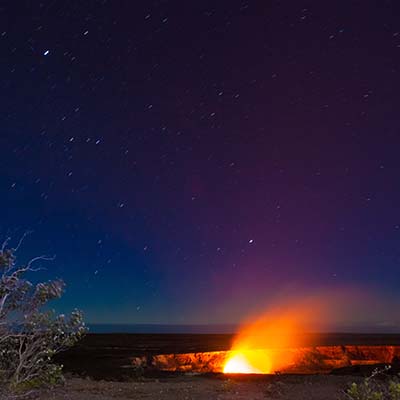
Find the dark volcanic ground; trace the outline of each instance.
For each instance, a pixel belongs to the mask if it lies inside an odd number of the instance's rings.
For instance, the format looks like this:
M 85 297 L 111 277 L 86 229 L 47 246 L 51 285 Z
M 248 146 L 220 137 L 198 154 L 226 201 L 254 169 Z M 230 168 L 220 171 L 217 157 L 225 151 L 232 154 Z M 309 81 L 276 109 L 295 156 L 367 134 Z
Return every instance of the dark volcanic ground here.
M 123 379 L 132 372 L 126 367 L 130 365 L 130 358 L 137 356 L 176 353 L 220 351 L 229 349 L 233 339 L 233 335 L 221 334 L 88 334 L 77 346 L 57 356 L 56 360 L 64 365 L 64 371 L 84 376 L 89 376 L 96 379 Z
M 234 336 L 226 334 L 88 334 L 77 346 L 57 356 L 57 361 L 64 365 L 65 371 L 83 376 L 88 376 L 96 379 L 123 380 L 131 376 L 133 372 L 129 367 L 131 358 L 137 356 L 162 354 L 222 351 L 230 349 Z M 321 334 L 312 338 L 312 345 L 319 346 L 348 345 L 400 345 L 400 334 Z

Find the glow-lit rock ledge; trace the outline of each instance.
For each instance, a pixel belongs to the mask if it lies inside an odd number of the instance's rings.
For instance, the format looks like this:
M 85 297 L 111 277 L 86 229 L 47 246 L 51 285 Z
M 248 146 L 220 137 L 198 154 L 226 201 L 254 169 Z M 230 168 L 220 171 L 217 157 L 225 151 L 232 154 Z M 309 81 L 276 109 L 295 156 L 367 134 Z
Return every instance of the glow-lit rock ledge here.
M 366 346 L 344 345 L 342 346 L 323 346 L 281 349 L 255 350 L 248 350 L 244 356 L 239 353 L 240 362 L 235 363 L 235 359 L 238 355 L 238 351 L 223 351 L 159 355 L 143 357 L 136 357 L 132 359 L 132 366 L 147 368 L 162 371 L 193 372 L 202 373 L 213 372 L 217 373 L 226 372 L 249 373 L 301 373 L 305 374 L 318 373 L 327 373 L 336 368 L 358 365 L 363 365 L 383 363 L 391 363 L 395 360 L 400 358 L 400 346 Z M 258 358 L 263 357 L 264 365 L 268 365 L 268 358 L 281 360 L 281 367 L 277 369 L 272 367 L 262 370 L 252 366 L 254 356 L 253 351 Z

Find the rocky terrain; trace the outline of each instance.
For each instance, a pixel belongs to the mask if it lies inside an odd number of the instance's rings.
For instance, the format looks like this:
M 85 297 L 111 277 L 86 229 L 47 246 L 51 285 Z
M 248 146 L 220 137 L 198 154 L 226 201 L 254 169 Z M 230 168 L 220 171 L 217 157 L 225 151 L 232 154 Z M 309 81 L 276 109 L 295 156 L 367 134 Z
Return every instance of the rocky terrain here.
M 323 375 L 293 376 L 241 377 L 234 378 L 194 376 L 185 375 L 161 379 L 147 379 L 125 382 L 96 381 L 72 378 L 68 379 L 64 387 L 40 394 L 40 400 L 140 400 L 144 399 L 153 400 L 276 400 L 336 400 L 345 399 L 344 391 L 352 381 L 359 381 L 359 377 Z

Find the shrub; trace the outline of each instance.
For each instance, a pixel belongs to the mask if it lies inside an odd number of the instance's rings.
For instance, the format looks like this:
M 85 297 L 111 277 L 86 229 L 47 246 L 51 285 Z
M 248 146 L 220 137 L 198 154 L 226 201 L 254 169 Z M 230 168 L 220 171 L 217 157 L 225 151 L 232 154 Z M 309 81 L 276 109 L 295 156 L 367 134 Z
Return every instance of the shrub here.
M 21 244 L 14 248 L 7 248 L 7 240 L 0 250 L 0 382 L 4 392 L 9 391 L 20 393 L 31 392 L 40 387 L 53 385 L 62 381 L 62 367 L 54 364 L 51 359 L 55 354 L 72 346 L 83 336 L 86 331 L 81 312 L 77 310 L 73 311 L 68 317 L 64 315 L 56 315 L 54 311 L 48 310 L 45 306 L 52 300 L 60 298 L 64 289 L 64 281 L 58 280 L 34 284 L 27 279 L 26 275 L 37 270 L 33 266 L 37 261 L 50 259 L 44 256 L 34 258 L 25 265 L 18 265 L 16 261 L 16 252 Z
M 392 378 L 381 381 L 376 381 L 375 376 L 383 374 L 390 369 L 390 365 L 381 370 L 376 369 L 371 376 L 366 378 L 360 383 L 352 383 L 349 389 L 346 390 L 345 394 L 348 399 L 357 400 L 400 400 L 400 383 L 397 377 Z

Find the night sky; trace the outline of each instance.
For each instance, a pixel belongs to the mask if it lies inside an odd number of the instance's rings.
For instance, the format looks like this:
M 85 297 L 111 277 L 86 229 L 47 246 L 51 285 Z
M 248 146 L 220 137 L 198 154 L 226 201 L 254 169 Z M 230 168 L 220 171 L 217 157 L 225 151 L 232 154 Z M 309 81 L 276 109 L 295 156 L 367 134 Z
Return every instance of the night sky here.
M 329 290 L 357 286 L 399 303 L 400 254 L 400 4 L 397 0 L 333 1 L 167 1 L 83 1 L 75 0 L 9 1 L 0 4 L 1 172 L 0 176 L 1 238 L 12 236 L 15 242 L 26 231 L 32 231 L 19 254 L 20 262 L 41 254 L 57 255 L 55 262 L 43 264 L 47 269 L 37 274 L 37 279 L 64 278 L 68 290 L 56 307 L 66 311 L 76 306 L 84 311 L 87 321 L 101 323 L 166 323 L 177 324 L 236 323 L 283 291 Z

